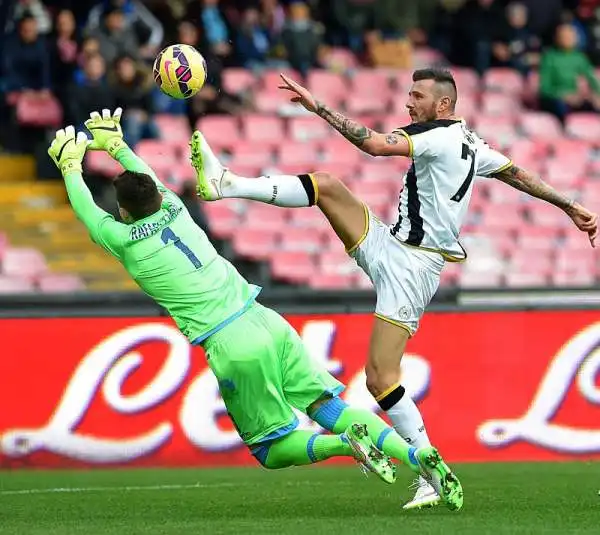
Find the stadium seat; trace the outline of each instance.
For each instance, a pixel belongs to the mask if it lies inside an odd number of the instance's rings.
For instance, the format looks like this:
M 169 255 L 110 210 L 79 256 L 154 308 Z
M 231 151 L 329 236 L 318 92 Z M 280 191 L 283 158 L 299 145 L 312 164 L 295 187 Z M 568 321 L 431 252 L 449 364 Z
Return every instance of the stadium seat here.
M 252 140 L 242 141 L 235 144 L 232 148 L 232 153 L 230 162 L 230 166 L 237 171 L 240 167 L 249 166 L 259 168 L 265 168 L 274 164 L 273 154 L 271 147 L 267 144 Z
M 477 133 L 494 148 L 501 148 L 514 142 L 519 136 L 512 118 L 503 116 L 491 117 L 481 115 L 476 119 L 474 127 Z
M 562 136 L 562 129 L 559 121 L 555 116 L 545 112 L 533 112 L 530 111 L 520 114 L 519 119 L 520 126 L 526 136 L 538 139 L 555 139 Z
M 518 248 L 532 252 L 537 251 L 549 251 L 555 249 L 561 232 L 556 227 L 544 226 L 530 226 L 522 223 L 517 229 L 517 244 Z
M 384 95 L 380 95 L 378 92 L 374 92 L 369 95 L 360 95 L 352 93 L 347 96 L 345 100 L 345 107 L 349 114 L 353 116 L 364 114 L 379 113 L 383 114 L 389 107 L 390 99 Z
M 333 129 L 323 120 L 315 116 L 311 116 L 307 117 L 300 117 L 290 118 L 289 123 L 289 130 L 291 138 L 295 141 L 302 142 L 325 139 L 331 137 L 333 133 Z
M 480 86 L 480 81 L 478 75 L 473 69 L 457 67 L 453 67 L 451 71 L 461 94 L 466 93 L 474 93 L 478 91 Z
M 29 248 L 7 248 L 4 253 L 1 266 L 1 273 L 6 276 L 23 278 L 27 280 L 34 280 L 47 271 L 47 266 L 44 256 L 37 250 Z
M 253 90 L 257 82 L 255 75 L 250 70 L 243 68 L 228 68 L 223 71 L 222 80 L 223 89 L 226 91 L 237 95 L 243 93 L 248 92 Z
M 324 60 L 329 69 L 336 71 L 347 71 L 356 68 L 358 65 L 358 61 L 356 55 L 346 48 L 339 48 L 330 48 Z
M 176 142 L 180 141 L 187 144 L 189 142 L 191 135 L 189 122 L 186 116 L 166 114 L 160 114 L 155 116 L 154 120 L 159 130 L 162 139 L 168 142 Z
M 589 112 L 588 113 L 583 112 L 579 113 L 572 113 L 567 115 L 565 129 L 568 134 L 574 138 L 586 140 L 592 142 L 597 142 L 600 137 L 600 122 L 598 114 Z
M 352 274 L 332 274 L 316 273 L 311 275 L 308 282 L 310 287 L 317 289 L 326 289 L 337 290 L 350 289 L 353 285 L 355 278 Z
M 363 156 L 360 150 L 342 137 L 334 137 L 330 139 L 323 141 L 322 148 L 323 146 L 322 162 L 330 164 L 342 164 L 346 165 L 353 164 L 356 166 L 363 160 Z
M 286 251 L 303 251 L 312 253 L 316 253 L 323 248 L 323 236 L 324 232 L 314 228 L 299 227 L 288 225 L 284 229 L 280 229 L 280 238 L 281 250 Z
M 580 139 L 571 139 L 564 137 L 548 140 L 551 154 L 558 158 L 564 158 L 573 161 L 579 160 L 586 161 L 590 159 L 592 152 L 591 141 Z
M 87 151 L 85 162 L 85 167 L 88 172 L 108 177 L 114 177 L 123 171 L 123 167 L 107 153 L 103 151 Z
M 312 275 L 317 271 L 314 263 L 313 256 L 306 252 L 287 252 L 283 251 L 276 254 L 271 260 L 271 270 L 274 278 L 296 283 L 307 283 Z
M 325 229 L 329 228 L 329 223 L 323 214 L 315 207 L 293 210 L 292 212 L 290 224 L 294 226 L 302 228 L 321 229 Z
M 203 204 L 203 210 L 207 217 L 211 231 L 217 238 L 227 238 L 234 234 L 234 232 L 240 228 L 241 222 L 241 218 L 239 213 L 235 208 L 234 201 L 222 201 L 220 202 Z
M 520 245 L 513 253 L 507 265 L 509 272 L 521 273 L 532 273 L 548 275 L 553 271 L 553 267 L 552 248 L 542 243 L 538 243 L 537 248 L 529 247 L 525 245 Z
M 313 171 L 318 168 L 318 163 L 320 159 L 320 145 L 317 143 L 307 143 L 287 142 L 282 144 L 278 147 L 277 156 L 278 164 L 287 166 L 290 165 L 301 165 L 305 168 L 304 172 Z
M 512 116 L 520 114 L 521 108 L 520 103 L 510 94 L 490 92 L 486 92 L 482 97 L 481 106 L 481 113 L 482 113 L 488 116 Z M 462 111 L 456 113 L 464 114 L 464 112 Z
M 592 270 L 586 271 L 578 270 L 580 271 L 556 271 L 552 274 L 551 279 L 554 286 L 561 287 L 586 287 L 593 286 L 596 280 L 596 276 Z
M 30 97 L 25 95 L 20 96 L 16 105 L 16 117 L 19 124 L 23 126 L 32 127 L 58 127 L 62 126 L 63 120 L 63 111 L 61 106 L 57 99 L 53 96 L 41 98 L 34 96 Z
M 303 83 L 301 75 L 296 71 L 292 69 L 273 69 L 265 71 L 261 74 L 260 81 L 262 87 L 268 90 L 274 91 L 282 84 L 282 80 L 279 73 L 282 73 L 296 81 L 300 83 Z
M 531 223 L 535 226 L 551 228 L 556 229 L 572 225 L 572 223 L 563 211 L 549 204 L 537 201 L 533 201 L 525 206 L 526 212 Z
M 0 294 L 19 294 L 32 293 L 36 290 L 33 282 L 24 278 L 0 275 Z
M 384 133 L 390 133 L 396 129 L 401 128 L 410 124 L 412 120 L 405 109 L 405 113 L 397 113 L 392 116 L 385 117 L 381 125 L 381 131 Z
M 483 77 L 484 85 L 486 89 L 515 95 L 515 98 L 519 98 L 522 96 L 524 88 L 524 79 L 516 70 L 509 68 L 492 68 L 487 70 Z
M 261 142 L 276 143 L 285 138 L 285 128 L 284 121 L 277 117 L 273 117 L 257 115 L 246 115 L 241 117 L 242 125 L 242 129 L 245 139 L 255 142 Z
M 244 218 L 246 228 L 261 229 L 280 229 L 284 228 L 288 221 L 290 216 L 290 210 L 283 208 L 261 203 L 253 203 L 248 205 Z
M 256 260 L 265 260 L 269 258 L 278 251 L 279 230 L 276 228 L 264 228 L 258 229 L 241 227 L 234 232 L 232 238 L 232 242 L 235 252 L 240 256 Z
M 465 289 L 472 288 L 495 288 L 499 286 L 501 282 L 501 276 L 499 272 L 471 271 L 463 269 L 459 274 L 457 280 L 458 286 Z
M 339 105 L 348 93 L 348 88 L 349 82 L 345 77 L 337 73 L 321 70 L 312 70 L 307 77 L 307 87 L 311 92 L 317 98 L 333 106 Z
M 480 224 L 483 227 L 500 229 L 513 230 L 520 228 L 523 224 L 523 212 L 520 204 L 507 202 L 502 204 L 490 204 L 483 210 Z
M 399 191 L 402 185 L 402 181 L 403 173 L 399 171 L 397 165 L 393 160 L 388 158 L 389 159 L 383 159 L 370 161 L 366 161 L 360 164 L 359 170 L 359 174 L 363 182 L 374 182 L 387 181 L 395 185 L 398 191 Z
M 40 291 L 44 293 L 70 293 L 85 290 L 85 286 L 80 278 L 72 274 L 61 274 L 49 273 L 40 277 L 38 284 Z
M 263 90 L 254 95 L 254 104 L 257 112 L 266 115 L 284 115 L 288 109 L 293 109 L 298 106 L 290 101 L 291 94 L 283 90 L 276 89 L 274 90 Z M 297 107 L 297 111 L 301 111 L 301 109 Z
M 528 288 L 545 287 L 548 285 L 549 279 L 548 275 L 542 273 L 534 272 L 523 273 L 517 272 L 506 273 L 504 278 L 507 288 Z
M 238 119 L 233 116 L 227 116 L 208 116 L 199 119 L 195 127 L 204 134 L 209 143 L 220 145 L 229 146 L 237 142 L 240 138 L 240 128 Z
M 392 95 L 390 74 L 388 70 L 384 69 L 359 69 L 354 72 L 350 79 L 350 91 L 346 90 L 346 94 L 349 93 L 356 96 L 370 98 L 373 94 L 383 101 L 388 99 Z

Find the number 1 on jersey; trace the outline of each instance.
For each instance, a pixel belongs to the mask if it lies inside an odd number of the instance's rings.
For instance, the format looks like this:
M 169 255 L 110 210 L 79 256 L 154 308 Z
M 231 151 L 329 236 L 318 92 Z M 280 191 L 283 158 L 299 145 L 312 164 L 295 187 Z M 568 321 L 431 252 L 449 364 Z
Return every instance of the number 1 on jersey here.
M 162 241 L 166 244 L 170 241 L 174 242 L 175 247 L 179 249 L 191 262 L 197 269 L 202 267 L 202 263 L 200 261 L 195 255 L 180 239 L 168 226 L 161 232 L 161 237 Z
M 462 200 L 467 192 L 474 177 L 475 169 L 475 151 L 471 148 L 464 142 L 462 145 L 462 153 L 461 158 L 464 160 L 468 160 L 469 156 L 471 159 L 471 164 L 469 172 L 466 178 L 458 190 L 451 198 L 452 201 L 459 202 Z

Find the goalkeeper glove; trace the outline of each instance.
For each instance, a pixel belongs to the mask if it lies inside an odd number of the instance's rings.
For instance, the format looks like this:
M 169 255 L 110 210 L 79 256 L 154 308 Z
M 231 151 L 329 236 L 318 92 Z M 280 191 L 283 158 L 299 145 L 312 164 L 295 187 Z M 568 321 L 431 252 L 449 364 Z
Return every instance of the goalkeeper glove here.
M 102 109 L 102 115 L 98 112 L 92 112 L 89 119 L 84 123 L 87 128 L 90 132 L 93 138 L 90 148 L 92 150 L 106 150 L 114 159 L 120 149 L 127 146 L 123 139 L 123 132 L 120 124 L 122 112 L 122 108 L 117 108 L 112 115 L 109 109 Z
M 56 132 L 56 135 L 49 148 L 48 153 L 56 165 L 64 176 L 73 171 L 82 172 L 82 161 L 90 142 L 85 133 L 80 132 L 76 135 L 75 130 L 73 126 L 69 126 L 65 129 L 61 129 Z

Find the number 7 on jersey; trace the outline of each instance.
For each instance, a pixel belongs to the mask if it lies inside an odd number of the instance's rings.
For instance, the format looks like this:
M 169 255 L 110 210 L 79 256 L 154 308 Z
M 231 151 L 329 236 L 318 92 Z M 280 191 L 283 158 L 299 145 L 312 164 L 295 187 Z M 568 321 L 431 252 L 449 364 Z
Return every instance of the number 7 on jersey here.
M 463 199 L 470 186 L 471 183 L 474 177 L 475 169 L 475 156 L 476 152 L 470 147 L 466 143 L 462 143 L 462 153 L 461 158 L 464 160 L 468 160 L 469 156 L 471 159 L 471 165 L 468 174 L 466 178 L 458 190 L 451 198 L 452 201 L 459 202 Z

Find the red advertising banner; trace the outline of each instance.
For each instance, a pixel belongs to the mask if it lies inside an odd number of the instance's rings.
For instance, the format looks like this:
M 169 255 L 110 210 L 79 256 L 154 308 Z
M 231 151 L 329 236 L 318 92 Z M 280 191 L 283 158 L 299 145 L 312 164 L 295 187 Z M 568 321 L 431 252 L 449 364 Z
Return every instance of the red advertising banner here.
M 0 363 L 0 467 L 44 466 L 53 467 L 112 465 L 159 466 L 204 466 L 254 463 L 228 421 L 212 375 L 199 348 L 191 348 L 170 320 L 154 318 L 1 319 L 2 351 Z M 428 313 L 401 364 L 404 386 L 418 402 L 432 440 L 450 461 L 501 461 L 600 458 L 600 314 L 596 311 L 552 311 L 542 312 Z M 363 370 L 372 322 L 371 315 L 288 316 L 315 358 L 325 363 L 329 370 L 349 386 L 343 396 L 350 403 L 376 410 L 376 405 L 365 389 Z

